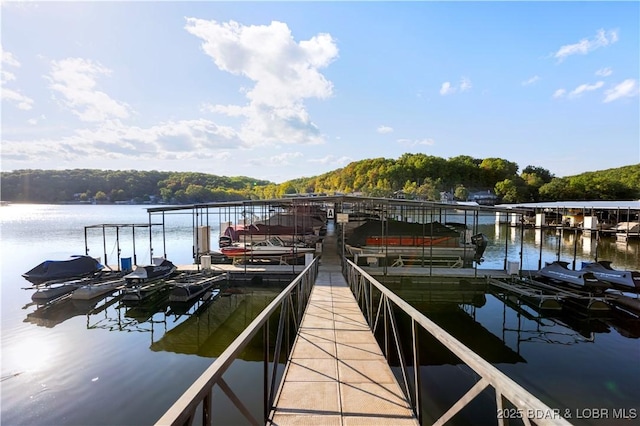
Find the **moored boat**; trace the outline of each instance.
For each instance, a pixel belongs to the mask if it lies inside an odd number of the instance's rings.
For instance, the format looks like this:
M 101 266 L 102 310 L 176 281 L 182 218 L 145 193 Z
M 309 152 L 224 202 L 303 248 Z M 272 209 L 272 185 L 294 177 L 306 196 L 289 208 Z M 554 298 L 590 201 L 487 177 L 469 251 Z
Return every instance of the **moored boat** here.
M 224 222 L 220 224 L 220 233 L 219 246 L 223 247 L 235 243 L 248 241 L 255 242 L 269 239 L 273 236 L 278 237 L 287 243 L 301 242 L 308 245 L 314 245 L 321 240 L 326 233 L 327 212 L 315 206 L 296 206 L 291 209 L 275 212 L 262 219 L 255 215 L 247 213 L 242 223 Z
M 176 271 L 176 266 L 169 260 L 162 258 L 153 258 L 153 264 L 144 266 L 136 265 L 131 273 L 124 276 L 127 286 L 154 281 L 157 280 L 168 277 Z
M 389 257 L 408 256 L 427 259 L 432 258 L 451 258 L 460 259 L 464 265 L 469 265 L 474 261 L 480 263 L 488 242 L 487 238 L 482 234 L 472 235 L 464 224 L 443 224 L 438 222 L 424 223 L 411 223 L 392 220 L 383 221 L 371 220 L 353 230 L 351 235 L 347 238 L 345 246 L 352 255 L 365 256 L 372 254 L 384 254 Z
M 277 225 L 271 225 L 259 223 L 254 223 L 246 226 L 240 225 L 233 226 L 227 225 L 219 239 L 219 246 L 223 247 L 231 245 L 235 243 L 247 241 L 252 242 L 257 242 L 269 239 L 275 236 L 287 243 L 302 242 L 309 245 L 313 245 L 322 239 L 312 228 L 300 229 L 291 226 Z
M 21 275 L 33 284 L 40 284 L 60 282 L 94 275 L 102 271 L 104 267 L 97 259 L 86 255 L 72 255 L 69 259 L 61 260 L 47 260 Z
M 568 262 L 560 261 L 555 261 L 547 264 L 537 272 L 540 276 L 562 283 L 568 284 L 572 286 L 586 289 L 590 291 L 601 292 L 611 287 L 611 285 L 598 279 L 593 273 L 582 270 L 575 271 L 568 268 Z
M 122 303 L 138 303 L 148 299 L 152 296 L 160 293 L 164 293 L 169 287 L 166 278 L 170 277 L 177 269 L 175 265 L 167 259 L 161 258 L 153 258 L 153 265 L 139 266 L 135 266 L 133 272 L 124 276 L 126 287 L 122 299 Z
M 582 270 L 590 272 L 598 279 L 611 283 L 615 287 L 621 290 L 628 291 L 636 293 L 640 293 L 640 272 L 636 271 L 618 270 L 613 268 L 610 261 L 599 261 L 597 262 L 591 262 L 583 263 Z
M 228 246 L 219 248 L 225 256 L 236 259 L 241 258 L 251 258 L 258 259 L 279 257 L 284 258 L 292 258 L 304 256 L 307 253 L 314 253 L 316 249 L 300 244 L 288 245 L 280 238 L 272 235 L 269 239 L 252 243 L 234 243 Z

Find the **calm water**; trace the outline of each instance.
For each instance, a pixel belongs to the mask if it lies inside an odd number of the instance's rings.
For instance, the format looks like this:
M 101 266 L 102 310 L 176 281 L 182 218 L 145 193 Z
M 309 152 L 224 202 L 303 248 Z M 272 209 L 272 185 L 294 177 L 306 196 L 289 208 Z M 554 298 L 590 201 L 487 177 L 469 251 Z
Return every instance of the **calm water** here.
M 12 205 L 0 208 L 2 285 L 2 425 L 130 425 L 153 424 L 257 313 L 276 295 L 274 290 L 251 288 L 245 296 L 218 299 L 209 306 L 200 302 L 182 316 L 163 304 L 147 310 L 123 308 L 108 298 L 94 305 L 66 303 L 44 309 L 30 304 L 31 291 L 21 289 L 28 284 L 20 275 L 43 260 L 84 253 L 84 226 L 103 223 L 146 223 L 149 219 L 143 206 L 89 206 Z M 577 314 L 545 318 L 531 310 L 519 313 L 491 294 L 480 294 L 469 303 L 422 303 L 419 308 L 555 409 L 639 409 L 640 394 L 640 324 L 629 317 L 586 318 Z M 543 261 L 565 260 L 578 262 L 598 259 L 611 260 L 619 268 L 640 269 L 638 242 L 620 245 L 611 240 L 587 240 L 573 234 L 526 230 L 524 236 L 523 267 L 537 270 L 541 241 Z M 439 391 L 424 403 L 433 413 L 446 409 L 447 398 L 464 393 L 474 380 L 473 374 L 427 344 L 430 357 L 422 366 L 423 386 Z M 479 228 L 491 239 L 481 268 L 502 268 L 505 260 L 520 261 L 520 231 L 494 223 L 494 217 L 486 217 Z M 184 215 L 167 218 L 167 257 L 178 265 L 192 263 L 191 216 Z M 261 398 L 256 381 L 263 371 L 259 356 L 250 352 L 235 364 L 225 378 L 241 398 Z M 116 259 L 117 251 L 114 234 L 107 234 L 107 248 L 103 247 L 101 231 L 91 230 L 87 238 L 91 255 Z M 136 253 L 141 264 L 151 258 L 148 232 L 136 232 Z M 219 424 L 245 424 L 232 408 L 217 411 Z M 133 256 L 131 237 L 120 232 L 121 257 Z M 154 257 L 162 255 L 165 250 L 159 228 L 152 236 Z M 611 420 L 575 419 L 576 424 L 616 424 Z M 470 417 L 458 419 L 460 424 L 474 424 Z M 261 417 L 261 406 L 255 406 L 254 416 Z M 95 313 L 87 314 L 94 307 L 103 307 Z M 212 224 L 212 235 L 217 235 L 216 224 Z M 492 399 L 481 395 L 480 402 Z
M 109 297 L 96 303 L 70 300 L 44 308 L 30 304 L 32 291 L 21 289 L 29 284 L 20 275 L 45 259 L 65 259 L 71 254 L 84 254 L 84 226 L 105 223 L 147 223 L 149 218 L 142 206 L 90 206 L 11 205 L 0 209 L 2 231 L 2 381 L 1 424 L 6 425 L 132 425 L 153 424 L 244 328 L 278 294 L 276 289 L 247 289 L 247 294 L 217 299 L 207 307 L 201 301 L 184 314 L 174 313 L 165 303 L 143 309 L 121 307 Z M 181 216 L 167 222 L 172 228 L 167 234 L 168 258 L 177 264 L 192 264 L 191 217 Z M 256 386 L 246 386 L 246 382 L 262 374 L 261 357 L 249 354 L 234 364 L 227 378 L 241 397 L 250 398 L 256 391 Z M 136 251 L 140 264 L 149 263 L 150 257 L 148 233 L 136 231 Z M 91 255 L 105 257 L 101 230 L 90 230 L 88 244 Z M 133 256 L 133 238 L 122 230 L 120 236 L 121 257 Z M 217 411 L 225 424 L 242 423 L 233 409 Z M 117 259 L 115 231 L 107 234 L 107 257 Z M 154 256 L 163 255 L 162 234 L 153 235 Z M 103 307 L 99 312 L 88 315 L 89 309 Z M 253 415 L 262 414 L 259 407 Z

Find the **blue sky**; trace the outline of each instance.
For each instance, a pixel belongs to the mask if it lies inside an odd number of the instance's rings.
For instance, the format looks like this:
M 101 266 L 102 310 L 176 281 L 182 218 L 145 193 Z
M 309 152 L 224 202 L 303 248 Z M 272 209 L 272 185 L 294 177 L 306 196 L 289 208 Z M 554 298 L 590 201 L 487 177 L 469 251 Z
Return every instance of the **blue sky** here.
M 477 158 L 500 157 L 519 164 L 520 170 L 529 165 L 545 167 L 558 177 L 640 163 L 640 6 L 639 2 L 27 2 L 3 2 L 1 8 L 2 78 L 2 170 L 83 168 L 194 171 L 227 176 L 248 176 L 278 182 L 322 174 L 361 159 L 382 157 L 396 159 L 404 153 L 421 153 L 447 158 L 465 154 Z

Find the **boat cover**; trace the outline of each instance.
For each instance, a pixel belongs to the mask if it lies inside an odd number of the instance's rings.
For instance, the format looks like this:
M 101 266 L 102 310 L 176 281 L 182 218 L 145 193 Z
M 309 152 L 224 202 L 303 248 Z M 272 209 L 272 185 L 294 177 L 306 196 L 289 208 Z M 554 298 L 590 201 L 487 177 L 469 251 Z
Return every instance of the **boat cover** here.
M 554 261 L 550 263 L 548 261 L 545 266 L 538 271 L 539 275 L 558 281 L 596 290 L 604 290 L 610 287 L 609 284 L 599 280 L 593 273 L 583 270 L 576 271 L 568 268 L 568 262 L 560 261 Z
M 102 270 L 103 266 L 94 258 L 84 255 L 73 255 L 70 259 L 64 260 L 46 260 L 32 269 L 21 275 L 26 279 L 34 284 L 41 284 L 50 281 L 56 281 L 79 278 L 93 274 Z
M 388 220 L 384 222 L 377 220 L 371 220 L 366 222 L 362 225 L 354 229 L 352 234 L 347 239 L 347 244 L 356 247 L 360 247 L 366 245 L 367 237 L 384 235 L 390 237 L 428 236 L 433 237 L 451 237 L 460 238 L 460 231 L 436 221 L 434 222 L 422 224 L 418 223 L 411 223 L 393 220 Z
M 582 269 L 594 274 L 598 279 L 609 282 L 615 285 L 620 289 L 635 292 L 640 292 L 640 272 L 636 271 L 619 270 L 615 269 L 611 266 L 612 261 L 600 261 L 596 262 L 583 262 Z

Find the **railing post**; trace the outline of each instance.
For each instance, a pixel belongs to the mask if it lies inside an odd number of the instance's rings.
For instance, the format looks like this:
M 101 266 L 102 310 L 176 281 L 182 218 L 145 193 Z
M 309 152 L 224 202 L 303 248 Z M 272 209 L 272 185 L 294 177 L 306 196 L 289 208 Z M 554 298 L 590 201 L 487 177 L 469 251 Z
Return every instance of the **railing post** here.
M 389 362 L 389 347 L 388 324 L 387 309 L 384 308 L 387 303 L 387 298 L 385 295 L 381 295 L 382 308 L 383 312 L 382 311 L 383 319 L 384 342 L 385 357 Z
M 263 326 L 263 415 L 265 423 L 268 419 L 271 409 L 269 402 L 269 397 L 268 392 L 269 386 L 268 382 L 269 372 L 269 321 L 267 320 Z
M 269 321 L 276 312 L 281 313 L 279 330 L 274 361 L 279 362 L 283 341 L 290 334 L 291 321 L 296 321 L 296 312 L 295 301 L 299 299 L 301 316 L 308 300 L 307 294 L 298 295 L 296 299 L 292 292 L 308 293 L 317 275 L 318 267 L 317 257 L 311 265 L 307 266 L 304 271 L 289 284 L 245 329 L 213 363 L 185 392 L 156 423 L 156 425 L 174 425 L 189 426 L 193 421 L 198 408 L 202 405 L 202 417 L 198 416 L 202 423 L 209 426 L 213 421 L 212 391 L 215 386 L 219 386 L 233 404 L 251 425 L 266 424 L 272 411 L 272 404 L 274 399 L 277 374 L 277 364 L 273 368 L 273 380 L 270 382 L 270 330 Z M 262 331 L 263 359 L 263 417 L 262 421 L 257 420 L 251 411 L 242 402 L 224 380 L 223 375 L 248 345 L 257 337 Z M 286 337 L 283 332 L 286 321 Z M 287 305 L 291 308 L 289 312 Z
M 203 400 L 202 415 L 203 415 L 202 422 L 203 425 L 212 425 L 212 417 L 211 413 L 212 407 L 212 388 L 206 395 Z
M 473 371 L 480 376 L 480 380 L 476 383 L 445 412 L 435 424 L 444 424 L 472 401 L 490 385 L 496 390 L 496 404 L 499 410 L 504 406 L 503 399 L 509 402 L 523 412 L 537 411 L 550 414 L 549 418 L 534 419 L 536 424 L 554 426 L 571 424 L 556 411 L 552 409 L 486 361 L 398 296 L 392 292 L 359 267 L 348 261 L 348 271 L 351 284 L 357 279 L 364 286 L 366 280 L 371 306 L 371 312 L 374 318 L 370 324 L 371 330 L 375 334 L 380 321 L 384 321 L 384 340 L 381 347 L 385 352 L 385 358 L 389 361 L 389 333 L 388 316 L 391 317 L 392 327 L 397 331 L 390 307 L 391 303 L 411 318 L 414 375 L 413 382 L 413 399 L 408 385 L 406 385 L 408 397 L 420 424 L 423 418 L 422 405 L 422 392 L 420 374 L 420 360 L 418 342 L 420 327 L 439 341 Z M 377 289 L 380 293 L 377 310 L 373 309 L 373 292 Z M 521 421 L 527 425 L 533 422 L 524 416 Z M 500 426 L 505 423 L 503 419 L 496 419 Z M 404 357 L 399 350 L 401 361 Z
M 414 396 L 413 400 L 414 408 L 414 412 L 418 420 L 418 424 L 422 424 L 422 411 L 421 407 L 422 399 L 421 379 L 420 370 L 419 344 L 418 337 L 418 331 L 415 320 L 412 318 L 411 322 L 412 326 L 412 340 L 413 358 L 414 380 Z
M 271 375 L 268 403 L 269 401 L 269 411 L 271 411 L 275 397 L 275 387 L 280 354 L 281 346 L 283 338 L 285 320 L 288 314 L 287 301 L 290 297 L 282 301 L 282 302 L 275 345 L 273 363 Z
M 369 282 L 368 281 L 366 288 L 367 293 L 368 297 L 368 302 L 367 309 L 368 307 L 369 324 L 372 324 L 373 320 L 373 284 Z
M 402 374 L 404 385 L 406 397 L 411 401 L 412 400 L 411 391 L 409 384 L 407 372 L 407 366 L 402 345 L 400 341 L 399 334 L 399 330 L 396 321 L 395 315 L 393 309 L 392 302 L 387 298 L 386 309 L 388 312 L 390 325 L 396 349 L 396 353 L 399 359 L 400 367 Z

